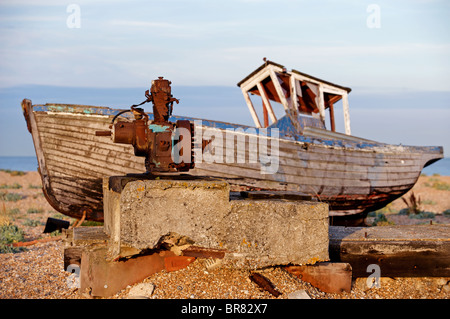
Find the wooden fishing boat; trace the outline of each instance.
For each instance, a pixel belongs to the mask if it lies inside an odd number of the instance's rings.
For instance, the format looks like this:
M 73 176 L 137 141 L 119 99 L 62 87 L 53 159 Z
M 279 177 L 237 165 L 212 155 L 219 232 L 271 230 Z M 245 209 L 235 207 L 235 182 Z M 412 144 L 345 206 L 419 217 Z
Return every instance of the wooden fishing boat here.
M 254 127 L 182 116 L 172 116 L 169 121 L 188 120 L 194 123 L 196 133 L 194 142 L 195 168 L 189 171 L 190 175 L 209 176 L 227 179 L 234 191 L 270 191 L 274 194 L 287 194 L 292 197 L 307 195 L 329 204 L 331 216 L 335 222 L 363 217 L 369 212 L 380 208 L 407 192 L 416 182 L 423 168 L 443 157 L 443 148 L 435 146 L 428 147 L 393 145 L 372 141 L 351 135 L 348 102 L 349 88 L 331 83 L 294 70 L 288 72 L 283 66 L 270 61 L 266 62 L 238 84 L 241 89 L 255 123 Z M 108 129 L 113 118 L 123 111 L 106 107 L 63 104 L 32 105 L 31 100 L 26 99 L 21 103 L 28 128 L 33 138 L 45 195 L 48 201 L 57 211 L 72 217 L 103 221 L 102 180 L 105 176 L 146 173 L 144 158 L 135 156 L 132 145 L 116 144 L 108 137 L 96 136 L 95 132 Z M 334 106 L 341 99 L 344 110 L 345 134 L 335 131 Z M 261 97 L 263 122 L 259 117 L 250 94 Z M 284 108 L 285 115 L 277 119 L 274 110 L 275 105 Z M 325 129 L 326 111 L 329 111 L 330 129 Z M 122 117 L 131 117 L 125 112 Z

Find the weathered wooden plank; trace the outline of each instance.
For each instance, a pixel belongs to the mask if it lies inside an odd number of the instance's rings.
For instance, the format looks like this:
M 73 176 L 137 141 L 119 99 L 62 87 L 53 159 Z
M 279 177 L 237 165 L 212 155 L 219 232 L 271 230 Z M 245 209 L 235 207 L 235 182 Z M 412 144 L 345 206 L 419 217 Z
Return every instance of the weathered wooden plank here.
M 119 154 L 123 152 L 129 154 L 133 154 L 133 148 L 131 145 L 123 144 L 113 143 L 111 139 L 107 137 L 97 137 L 97 138 L 87 135 L 82 134 L 78 134 L 78 132 L 73 132 L 58 130 L 51 128 L 44 127 L 41 131 L 41 136 L 45 138 L 53 138 L 62 142 L 60 143 L 68 142 L 75 143 L 79 143 L 81 139 L 85 145 L 90 146 L 96 146 L 100 148 L 104 148 L 105 150 L 109 150 L 117 152 Z
M 305 150 L 301 148 L 289 152 L 285 152 L 281 148 L 278 153 L 280 158 L 295 159 L 299 159 L 306 162 L 315 161 L 326 163 L 340 163 L 350 165 L 354 165 L 370 167 L 380 166 L 381 167 L 400 167 L 416 166 L 422 168 L 424 163 L 421 158 L 421 157 L 413 159 L 385 159 L 377 158 L 376 153 L 371 157 L 365 157 L 359 156 L 360 154 L 356 152 L 349 152 L 343 155 L 335 154 L 332 149 L 327 149 L 326 152 L 317 152 L 321 148 L 317 148 Z M 331 153 L 333 157 L 330 157 Z
M 325 178 L 354 179 L 360 180 L 365 179 L 385 181 L 395 180 L 399 181 L 409 179 L 415 180 L 418 176 L 420 168 L 416 167 L 412 168 L 404 168 L 400 171 L 396 171 L 396 169 L 391 167 L 385 168 L 389 170 L 385 173 L 380 167 L 378 171 L 365 169 L 359 165 L 360 170 L 347 170 L 344 163 L 323 163 L 312 161 L 305 163 L 300 161 L 290 160 L 288 166 L 286 159 L 279 157 L 279 171 L 295 175 Z M 252 169 L 260 169 L 260 163 L 249 163 L 247 162 L 243 164 Z M 235 163 L 223 161 L 224 164 L 229 165 L 233 165 Z
M 409 173 L 413 172 L 415 173 L 421 170 L 421 167 L 415 165 L 413 166 L 373 166 L 352 164 L 344 162 L 335 162 L 319 160 L 310 161 L 306 161 L 301 159 L 279 157 L 279 164 L 283 166 L 289 166 L 305 168 L 316 169 L 323 169 L 337 171 L 341 171 L 359 173 L 377 174 L 378 173 Z
M 70 239 L 70 246 L 83 246 L 90 245 L 96 243 L 103 243 L 107 241 L 109 237 L 104 231 L 104 226 L 81 226 L 69 230 L 72 231 L 72 235 Z
M 75 205 L 79 207 L 85 207 L 85 209 L 88 207 L 102 205 L 102 197 L 94 198 L 94 199 L 90 197 L 80 194 L 73 190 L 69 191 L 70 190 L 65 189 L 59 185 L 56 185 L 53 193 L 56 198 L 62 203 L 69 205 Z
M 91 162 L 94 165 L 100 163 L 107 165 L 112 169 L 117 171 L 121 171 L 125 168 L 132 169 L 131 165 L 133 162 L 129 160 L 117 158 L 112 154 L 110 156 L 81 150 L 74 148 L 67 147 L 62 145 L 58 145 L 50 143 L 47 143 L 48 145 L 46 149 L 46 153 L 57 152 L 63 154 L 71 155 L 82 163 L 86 163 L 89 166 Z
M 71 165 L 67 166 L 65 163 L 57 162 L 52 160 L 48 160 L 49 164 L 48 166 L 52 168 L 52 172 L 51 176 L 54 177 L 54 176 L 58 177 L 67 178 L 76 178 L 87 179 L 85 178 L 94 179 L 100 179 L 104 176 L 96 171 L 91 171 L 87 170 L 83 167 L 79 167 Z
M 343 194 L 350 195 L 356 194 L 361 195 L 369 195 L 370 191 L 377 192 L 386 193 L 393 190 L 406 190 L 410 188 L 411 184 L 395 186 L 395 188 L 391 187 L 387 190 L 375 187 L 369 188 L 363 188 L 352 186 L 328 186 L 308 184 L 302 184 L 257 178 L 246 177 L 235 175 L 225 172 L 218 172 L 201 166 L 190 172 L 192 175 L 207 175 L 227 178 L 227 181 L 232 184 L 245 185 L 249 187 L 253 187 L 271 189 L 290 191 L 297 191 L 313 195 L 324 194 L 320 196 L 327 196 Z M 342 199 L 349 202 L 350 207 L 353 203 L 348 198 Z
M 112 116 L 108 116 L 80 114 L 75 115 L 66 113 L 47 113 L 35 112 L 37 118 L 40 123 L 44 124 L 44 123 L 52 125 L 60 125 L 74 127 L 86 128 L 97 129 L 106 127 L 111 124 Z
M 40 135 L 45 139 L 47 143 L 50 143 L 54 145 L 63 145 L 67 147 L 73 148 L 74 150 L 78 150 L 83 151 L 86 153 L 91 153 L 91 152 L 103 155 L 110 156 L 114 155 L 117 150 L 112 148 L 104 147 L 102 146 L 108 146 L 108 144 L 100 144 L 99 142 L 95 143 L 85 143 L 81 144 L 78 139 L 78 141 L 74 139 L 72 141 L 59 136 L 52 135 L 48 135 L 45 133 Z M 132 153 L 126 155 L 129 157 L 133 154 Z M 120 152 L 117 156 L 123 156 Z
M 81 178 L 70 176 L 64 175 L 66 176 L 58 176 L 55 175 L 51 176 L 52 182 L 63 184 L 69 187 L 76 187 L 80 189 L 85 195 L 89 195 L 96 196 L 101 195 L 103 192 L 101 186 L 102 178 Z
M 223 164 L 220 165 L 216 164 L 210 164 L 202 163 L 198 168 L 205 168 L 211 171 L 213 170 L 225 172 L 243 177 L 260 179 L 264 179 L 283 182 L 307 185 L 345 186 L 355 186 L 369 188 L 370 184 L 368 180 L 364 180 L 331 178 L 326 178 L 314 176 L 301 176 L 291 172 L 282 172 L 275 174 L 267 174 L 265 175 L 261 174 L 260 169 L 252 167 L 246 166 Z
M 91 140 L 95 140 L 95 132 L 98 130 L 108 130 L 110 125 L 100 126 L 97 128 L 92 128 L 73 125 L 67 124 L 68 125 L 64 125 L 61 123 L 49 123 L 43 122 L 45 123 L 39 123 L 39 127 L 44 129 L 47 130 L 53 130 L 52 133 L 65 132 L 67 133 L 65 134 L 75 134 L 89 137 Z M 98 135 L 96 139 L 99 139 Z
M 446 277 L 450 276 L 450 225 L 445 225 L 415 225 L 411 226 L 356 227 L 329 226 L 330 237 L 330 257 L 331 261 L 351 263 L 354 277 L 369 277 L 375 268 L 379 270 L 379 276 L 388 277 L 404 277 L 430 276 Z
M 63 234 L 64 236 L 64 269 L 67 270 L 70 265 L 81 268 L 81 260 L 83 249 L 87 246 L 95 244 L 102 244 L 107 243 L 108 237 L 104 231 L 103 226 L 80 226 L 74 228 L 65 230 Z
M 72 194 L 79 197 L 81 201 L 86 200 L 87 202 L 98 203 L 99 199 L 101 200 L 103 195 L 102 192 L 95 192 L 86 187 L 90 185 L 83 186 L 79 184 L 77 185 L 74 183 L 67 182 L 63 182 L 59 180 L 52 179 L 52 183 L 54 183 L 56 189 L 64 194 Z M 93 182 L 95 181 L 97 180 L 93 180 Z
M 367 177 L 363 179 L 359 178 L 350 178 L 347 173 L 341 174 L 337 172 L 322 170 L 324 171 L 316 171 L 299 168 L 291 168 L 288 170 L 285 166 L 280 173 L 263 175 L 260 172 L 260 166 L 257 164 L 230 164 L 226 163 L 222 164 L 216 164 L 202 163 L 197 167 L 205 169 L 227 172 L 239 176 L 255 178 L 260 178 L 264 176 L 264 179 L 275 180 L 291 183 L 330 186 L 342 186 L 367 187 L 394 186 L 414 183 L 418 176 L 419 175 L 403 178 L 399 178 L 404 176 L 402 174 L 398 175 L 398 179 L 392 180 L 388 177 L 384 180 L 376 181 L 377 180 L 371 181 Z
M 308 161 L 288 159 L 279 156 L 279 166 L 281 167 L 280 171 L 286 171 L 290 170 L 294 171 L 301 170 L 305 170 L 297 174 L 309 175 L 308 171 L 311 171 L 313 176 L 326 177 L 324 172 L 329 172 L 329 177 L 333 177 L 340 178 L 348 178 L 382 180 L 401 179 L 415 179 L 418 175 L 420 168 L 416 166 L 410 167 L 400 167 L 398 170 L 393 167 L 377 167 L 371 168 L 343 163 L 337 163 L 318 161 Z M 259 164 L 248 163 L 247 166 L 259 169 Z M 226 164 L 234 164 L 224 161 L 222 161 Z M 347 167 L 351 167 L 353 169 L 347 169 Z
M 83 171 L 90 176 L 97 178 L 104 176 L 115 175 L 119 175 L 123 174 L 123 171 L 113 170 L 108 168 L 93 164 L 82 162 L 72 159 L 71 154 L 67 154 L 63 155 L 52 153 L 45 154 L 48 159 L 49 163 L 48 167 L 51 167 L 52 161 L 59 163 L 65 166 L 67 171 L 72 167 L 79 168 Z M 72 174 L 70 171 L 68 174 Z
M 301 154 L 300 151 L 297 155 L 293 154 L 281 154 L 278 158 L 280 165 L 284 167 L 303 168 L 307 169 L 309 168 L 338 171 L 361 173 L 367 173 L 374 174 L 381 173 L 386 171 L 390 173 L 406 173 L 410 172 L 417 173 L 423 167 L 416 165 L 411 166 L 405 163 L 400 166 L 392 165 L 383 165 L 375 166 L 376 162 L 372 162 L 370 166 L 367 161 L 362 164 L 356 164 L 352 161 L 348 159 L 341 161 L 333 155 L 331 149 L 327 156 L 316 156 L 316 154 Z M 248 151 L 240 151 L 234 153 L 236 154 L 233 159 L 237 159 L 239 156 L 248 163 L 249 153 Z M 225 155 L 216 159 L 228 165 L 226 156 Z M 257 160 L 256 156 L 254 160 Z
M 330 149 L 333 150 L 333 154 L 340 156 L 346 155 L 354 153 L 355 156 L 362 157 L 373 158 L 375 153 L 379 158 L 384 157 L 390 157 L 402 159 L 414 159 L 423 154 L 423 152 L 418 152 L 414 147 L 390 145 L 383 147 L 381 145 L 374 147 L 369 147 L 369 146 L 357 148 L 353 148 L 346 146 L 320 144 L 281 139 L 279 142 L 279 147 L 281 151 L 298 150 L 299 148 L 311 150 L 315 148 L 315 152 L 328 153 Z M 248 134 L 249 130 L 243 132 L 225 132 L 225 130 L 214 128 L 205 128 L 209 131 L 217 132 L 218 134 L 223 136 L 223 138 L 228 137 L 235 137 L 244 134 L 248 138 L 252 134 Z M 260 135 L 257 139 L 271 139 L 271 137 L 264 137 Z M 200 131 L 197 135 L 201 135 Z
M 109 161 L 105 157 L 103 162 L 101 158 L 95 159 L 88 157 L 81 156 L 77 154 L 70 153 L 66 153 L 60 150 L 53 149 L 47 148 L 45 151 L 47 157 L 51 158 L 57 161 L 59 161 L 77 166 L 84 166 L 90 170 L 95 170 L 102 174 L 106 176 L 113 175 L 119 175 L 123 173 L 125 166 L 118 165 L 110 161 L 115 161 L 113 160 Z
M 45 138 L 42 140 L 49 144 L 48 148 L 52 148 L 58 150 L 62 147 L 66 147 L 66 150 L 69 149 L 67 152 L 74 152 L 89 158 L 91 153 L 98 154 L 99 156 L 103 156 L 107 158 L 111 158 L 111 160 L 115 160 L 122 161 L 124 168 L 128 168 L 132 169 L 141 170 L 145 167 L 144 162 L 144 158 L 135 156 L 132 152 L 124 152 L 121 150 L 114 150 L 102 151 L 98 152 L 97 149 L 90 151 L 86 148 L 90 146 L 85 146 L 80 148 L 72 147 L 69 143 L 59 140 Z M 101 148 L 98 149 L 102 150 Z

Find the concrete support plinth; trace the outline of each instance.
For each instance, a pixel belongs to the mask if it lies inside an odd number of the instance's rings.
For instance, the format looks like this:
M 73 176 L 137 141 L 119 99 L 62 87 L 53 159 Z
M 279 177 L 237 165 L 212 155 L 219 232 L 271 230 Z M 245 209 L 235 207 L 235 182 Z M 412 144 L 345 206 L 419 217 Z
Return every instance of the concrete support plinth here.
M 256 268 L 275 265 L 298 264 L 313 264 L 319 261 L 325 261 L 329 259 L 328 252 L 328 205 L 324 203 L 305 201 L 259 200 L 232 200 L 230 212 L 217 228 L 217 239 L 230 252 L 227 256 L 234 259 L 234 264 L 240 268 Z
M 104 230 L 110 236 L 109 258 L 115 258 L 123 255 L 122 247 L 127 246 L 139 250 L 159 248 L 168 238 L 171 245 L 178 245 L 182 255 L 182 248 L 191 245 L 226 251 L 225 258 L 231 265 L 241 268 L 258 268 L 275 265 L 298 264 L 308 264 L 328 260 L 328 206 L 323 203 L 302 201 L 272 200 L 248 200 L 242 199 L 230 200 L 229 185 L 223 181 L 207 179 L 145 179 L 117 176 L 104 179 L 103 187 L 104 193 Z

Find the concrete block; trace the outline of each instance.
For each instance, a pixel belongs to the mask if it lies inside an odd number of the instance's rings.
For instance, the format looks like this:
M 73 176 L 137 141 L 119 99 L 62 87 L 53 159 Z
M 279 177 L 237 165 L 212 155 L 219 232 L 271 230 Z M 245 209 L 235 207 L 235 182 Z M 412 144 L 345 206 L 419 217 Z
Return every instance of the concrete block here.
M 250 200 L 242 199 L 230 200 L 229 186 L 226 182 L 211 180 L 199 180 L 135 179 L 128 177 L 111 177 L 104 180 L 105 230 L 110 237 L 110 254 L 112 258 L 121 255 L 121 247 L 128 246 L 142 250 L 159 248 L 165 239 L 169 239 L 171 245 L 193 245 L 227 252 L 224 259 L 225 263 L 240 268 L 252 269 L 275 265 L 304 264 L 328 260 L 328 206 L 324 203 L 304 201 L 295 201 L 274 199 L 268 200 Z
M 110 177 L 108 181 L 104 182 L 105 204 L 105 231 L 110 234 L 116 254 L 119 245 L 126 245 L 140 249 L 152 249 L 157 248 L 163 236 L 168 236 L 174 233 L 187 237 L 200 246 L 212 247 L 217 245 L 213 231 L 218 220 L 222 220 L 229 211 L 229 184 L 222 181 L 194 180 L 167 180 L 161 179 L 131 180 L 126 177 Z M 122 187 L 114 187 L 114 185 L 123 185 L 123 180 L 128 182 Z
M 231 202 L 231 211 L 225 222 L 220 224 L 218 235 L 222 246 L 233 253 L 226 255 L 226 258 L 235 260 L 235 265 L 240 268 L 257 268 L 274 265 L 299 264 L 306 264 L 329 260 L 328 249 L 329 242 L 328 237 L 328 205 L 324 203 L 305 201 L 259 200 L 236 200 Z

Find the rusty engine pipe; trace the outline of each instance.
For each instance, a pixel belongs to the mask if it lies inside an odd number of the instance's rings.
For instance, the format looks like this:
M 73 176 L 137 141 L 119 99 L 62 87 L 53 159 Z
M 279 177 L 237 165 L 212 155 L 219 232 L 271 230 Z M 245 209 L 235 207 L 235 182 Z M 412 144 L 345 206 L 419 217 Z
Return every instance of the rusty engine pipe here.
M 186 120 L 180 120 L 174 123 L 168 121 L 173 109 L 173 102 L 179 103 L 179 100 L 172 97 L 170 84 L 171 82 L 160 77 L 152 82 L 151 89 L 145 92 L 147 100 L 138 105 L 133 105 L 130 110 L 122 111 L 114 117 L 110 128 L 114 131 L 96 131 L 96 136 L 112 136 L 113 143 L 129 144 L 133 145 L 135 156 L 144 156 L 146 159 L 145 164 L 148 172 L 166 172 L 187 171 L 194 168 L 193 145 L 193 124 Z M 138 106 L 148 102 L 153 102 L 153 110 L 154 120 L 150 121 L 147 114 Z M 118 120 L 115 124 L 114 121 L 119 115 L 126 112 L 132 112 L 135 119 L 132 121 Z

